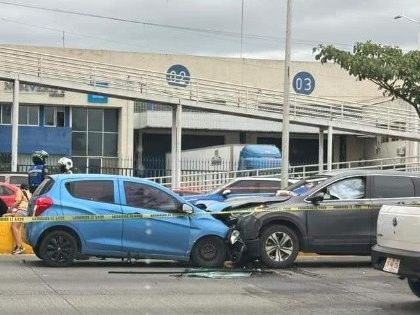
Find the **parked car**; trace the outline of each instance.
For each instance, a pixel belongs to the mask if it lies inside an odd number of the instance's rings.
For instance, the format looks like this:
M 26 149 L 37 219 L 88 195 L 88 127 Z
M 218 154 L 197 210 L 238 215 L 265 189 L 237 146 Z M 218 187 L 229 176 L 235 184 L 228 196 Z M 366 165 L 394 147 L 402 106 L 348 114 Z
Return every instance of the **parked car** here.
M 28 183 L 28 175 L 24 173 L 0 173 L 0 182 L 7 183 L 14 185 L 19 186 L 23 183 Z
M 158 184 L 141 178 L 89 174 L 80 174 L 76 175 L 51 175 L 43 182 L 34 193 L 29 206 L 29 215 L 39 216 L 60 215 L 88 215 L 129 214 L 138 213 L 142 214 L 183 213 L 189 216 L 145 219 L 104 221 L 31 223 L 26 225 L 26 238 L 37 256 L 50 266 L 69 266 L 78 255 L 91 256 L 141 259 L 146 258 L 167 259 L 185 261 L 191 260 L 194 264 L 203 267 L 216 267 L 223 264 L 228 250 L 227 245 L 228 227 L 221 222 L 188 203 L 181 196 Z
M 223 202 L 231 198 L 241 196 L 247 196 L 251 195 L 254 196 L 258 195 L 263 196 L 274 196 L 277 191 L 281 189 L 281 179 L 277 178 L 261 178 L 246 177 L 242 178 L 238 178 L 219 188 L 212 192 L 205 194 L 184 196 L 186 200 L 196 205 L 200 205 L 202 200 L 203 201 L 209 200 Z
M 323 254 L 370 255 L 372 246 L 376 243 L 376 222 L 380 207 L 384 204 L 408 204 L 420 202 L 420 175 L 394 171 L 357 170 L 338 173 L 331 173 L 316 177 L 317 184 L 307 191 L 300 194 L 292 193 L 281 201 L 266 205 L 265 211 L 255 212 L 250 215 L 242 216 L 237 220 L 236 227 L 247 247 L 246 255 L 247 259 L 259 259 L 270 267 L 282 268 L 292 265 L 299 251 Z M 291 192 L 300 186 L 309 184 L 307 179 L 286 188 Z M 233 209 L 239 209 L 250 207 L 240 205 Z M 281 207 L 289 207 L 291 210 L 282 210 Z
M 19 188 L 17 186 L 10 184 L 0 182 L 0 196 L 1 198 L 5 203 L 7 207 L 10 207 L 15 203 L 16 193 Z
M 372 249 L 372 263 L 374 268 L 380 270 L 398 275 L 401 280 L 407 278 L 409 287 L 416 296 L 420 298 L 420 236 L 418 229 L 420 222 L 420 207 L 393 206 L 395 207 L 384 206 L 380 211 L 377 223 L 377 244 Z

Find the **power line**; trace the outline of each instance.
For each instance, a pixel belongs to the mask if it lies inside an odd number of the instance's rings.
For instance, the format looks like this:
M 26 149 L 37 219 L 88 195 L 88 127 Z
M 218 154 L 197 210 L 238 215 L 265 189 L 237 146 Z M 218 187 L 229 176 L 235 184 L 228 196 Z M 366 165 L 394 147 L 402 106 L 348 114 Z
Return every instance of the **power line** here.
M 171 29 L 175 30 L 211 34 L 215 35 L 240 37 L 241 33 L 211 29 L 207 29 L 188 27 L 166 24 L 156 23 L 138 20 L 122 18 L 116 17 L 76 11 L 39 6 L 19 3 L 14 3 L 6 1 L 0 1 L 0 4 L 46 11 L 81 16 L 123 22 L 155 27 Z M 241 34 L 245 38 L 279 42 L 285 38 L 283 37 L 279 37 L 256 34 Z M 296 39 L 292 42 L 300 44 L 316 45 L 320 42 Z M 340 43 L 332 43 L 338 46 L 353 47 L 351 45 Z

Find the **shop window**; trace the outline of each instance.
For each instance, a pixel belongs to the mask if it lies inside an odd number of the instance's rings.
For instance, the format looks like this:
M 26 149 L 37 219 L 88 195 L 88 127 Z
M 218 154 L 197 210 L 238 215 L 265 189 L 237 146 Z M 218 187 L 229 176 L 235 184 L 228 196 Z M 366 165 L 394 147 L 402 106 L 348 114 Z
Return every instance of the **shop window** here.
M 23 125 L 38 126 L 39 124 L 39 107 L 37 106 L 28 106 L 22 105 L 20 106 L 19 107 L 19 125 Z
M 88 134 L 88 155 L 91 156 L 102 156 L 102 142 L 103 144 L 102 137 L 102 133 L 90 132 Z
M 104 131 L 107 132 L 118 132 L 118 110 L 111 109 L 109 110 L 105 110 L 104 113 Z
M 44 126 L 55 126 L 55 107 L 46 107 L 48 106 L 44 107 Z
M 63 107 L 59 107 L 45 106 L 44 109 L 44 126 L 51 127 L 64 127 L 65 125 L 65 110 Z
M 73 108 L 72 111 L 72 127 L 73 131 L 86 131 L 87 129 L 87 109 L 83 108 Z
M 76 156 L 86 156 L 87 150 L 86 151 L 87 141 L 87 136 L 85 132 L 73 132 L 72 135 L 72 154 Z
M 0 123 L 3 124 L 11 124 L 11 116 L 12 106 L 9 104 L 4 104 L 0 105 Z
M 105 133 L 104 136 L 104 150 L 103 155 L 106 156 L 117 156 L 118 152 L 118 135 L 114 133 Z
M 56 115 L 56 126 L 59 127 L 65 127 L 65 109 L 63 108 L 57 108 Z
M 103 129 L 103 110 L 101 109 L 89 109 L 88 112 L 88 130 L 91 131 L 102 131 Z
M 118 157 L 118 110 L 114 109 L 109 109 L 91 108 L 87 109 L 83 108 L 72 108 L 72 156 L 75 158 L 90 157 L 94 158 L 103 157 Z

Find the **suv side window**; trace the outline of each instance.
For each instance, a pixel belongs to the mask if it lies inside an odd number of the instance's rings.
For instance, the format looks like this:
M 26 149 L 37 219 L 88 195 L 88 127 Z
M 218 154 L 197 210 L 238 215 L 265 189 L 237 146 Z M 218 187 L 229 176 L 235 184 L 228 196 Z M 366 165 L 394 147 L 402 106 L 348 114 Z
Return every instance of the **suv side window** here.
M 366 197 L 366 189 L 365 178 L 361 177 L 354 177 L 352 178 L 348 178 L 335 182 L 321 190 L 324 194 L 324 200 L 344 200 L 357 199 L 361 199 Z
M 161 190 L 151 186 L 144 184 L 124 181 L 124 188 L 126 201 L 126 205 L 131 207 L 154 210 L 165 212 L 175 212 L 179 210 L 180 206 L 179 202 L 174 198 L 168 194 Z
M 75 198 L 93 201 L 109 203 L 114 203 L 114 182 L 111 180 L 81 180 L 79 181 L 74 181 L 66 183 L 65 186 L 69 193 Z
M 410 177 L 398 176 L 373 176 L 372 194 L 372 198 L 392 198 L 411 197 L 415 197 L 414 190 L 414 186 L 413 182 Z

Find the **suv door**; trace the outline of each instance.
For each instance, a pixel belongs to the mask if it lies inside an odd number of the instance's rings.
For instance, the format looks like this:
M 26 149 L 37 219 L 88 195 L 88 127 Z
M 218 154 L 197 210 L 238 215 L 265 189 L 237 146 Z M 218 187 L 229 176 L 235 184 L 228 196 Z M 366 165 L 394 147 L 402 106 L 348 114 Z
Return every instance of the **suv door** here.
M 370 183 L 370 195 L 373 201 L 371 202 L 389 205 L 407 205 L 419 202 L 420 198 L 416 198 L 416 191 L 414 183 L 418 181 L 418 179 L 407 176 L 372 175 Z M 380 208 L 371 211 L 372 220 L 371 229 L 371 241 L 372 245 L 376 244 L 376 238 L 377 220 Z
M 111 179 L 106 179 L 97 178 L 93 179 L 71 179 L 62 183 L 61 192 L 61 204 L 63 211 L 63 215 L 120 215 L 122 211 L 119 201 L 118 187 L 115 180 Z M 122 220 L 114 220 L 110 221 L 96 221 L 72 222 L 71 224 L 79 233 L 83 240 L 85 246 L 82 246 L 82 253 L 110 255 L 112 251 L 120 252 L 122 245 L 121 241 L 122 235 Z
M 320 202 L 320 206 L 332 206 L 333 209 L 318 209 L 312 204 L 313 209 L 307 211 L 307 227 L 309 240 L 311 249 L 320 253 L 343 253 L 362 254 L 370 252 L 371 244 L 371 223 L 372 217 L 369 210 L 353 208 L 346 209 L 342 206 L 353 206 L 370 204 L 367 198 L 367 182 L 366 177 L 360 176 L 343 178 L 322 187 L 310 195 L 320 192 L 324 193 L 324 200 Z M 337 205 L 337 210 L 333 207 Z
M 190 232 L 190 218 L 186 216 L 174 217 L 149 219 L 125 220 L 123 224 L 123 250 L 131 254 L 131 256 L 173 258 L 186 257 L 189 246 Z M 173 196 L 158 188 L 148 184 L 126 180 L 120 180 L 119 182 L 121 193 L 123 214 L 134 214 L 132 213 L 147 214 L 179 213 L 182 206 L 181 202 Z

